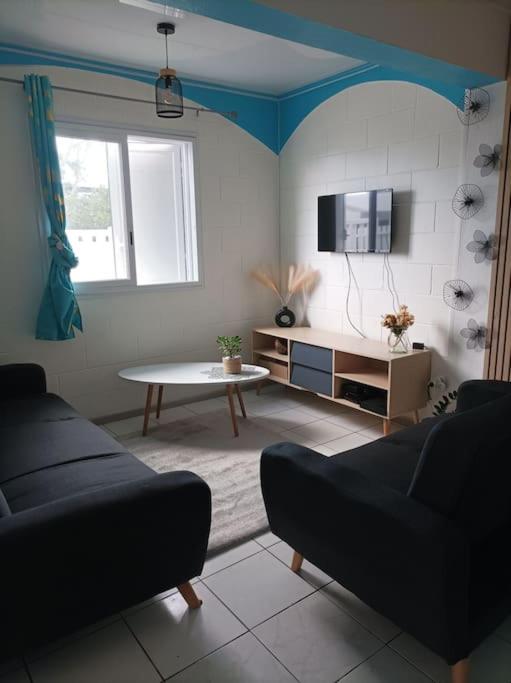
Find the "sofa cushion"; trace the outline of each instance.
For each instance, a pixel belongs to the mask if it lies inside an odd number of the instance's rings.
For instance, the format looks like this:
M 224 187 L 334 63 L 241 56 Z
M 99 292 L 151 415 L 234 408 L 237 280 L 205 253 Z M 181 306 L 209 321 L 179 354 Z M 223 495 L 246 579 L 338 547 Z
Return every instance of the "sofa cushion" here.
M 0 518 L 8 516 L 12 513 L 6 499 L 2 490 L 0 488 Z
M 121 453 L 73 462 L 69 462 L 48 468 L 38 470 L 11 480 L 3 485 L 3 490 L 10 510 L 15 513 L 59 499 L 79 494 L 88 493 L 105 487 L 141 479 L 157 476 L 155 472 L 130 453 Z
M 363 474 L 368 477 L 406 494 L 408 490 L 424 444 L 431 430 L 442 420 L 449 419 L 447 415 L 439 418 L 427 418 L 419 423 L 357 448 L 332 456 L 331 460 L 339 462 L 346 466 Z
M 120 444 L 98 427 L 82 418 L 74 418 L 57 421 L 39 422 L 27 422 L 22 429 L 18 426 L 0 428 L 0 449 L 2 453 L 0 460 L 0 484 L 38 470 L 84 459 L 126 452 Z
M 49 394 L 29 395 L 23 398 L 0 401 L 0 429 L 7 426 L 11 426 L 22 425 L 28 422 L 43 422 L 76 418 L 81 417 L 71 406 L 58 396 Z
M 0 403 L 0 450 L 2 454 L 0 461 L 0 484 L 39 470 L 66 463 L 126 452 L 122 446 L 104 431 L 79 415 L 73 408 L 59 397 L 52 394 L 33 395 L 24 399 L 16 399 Z

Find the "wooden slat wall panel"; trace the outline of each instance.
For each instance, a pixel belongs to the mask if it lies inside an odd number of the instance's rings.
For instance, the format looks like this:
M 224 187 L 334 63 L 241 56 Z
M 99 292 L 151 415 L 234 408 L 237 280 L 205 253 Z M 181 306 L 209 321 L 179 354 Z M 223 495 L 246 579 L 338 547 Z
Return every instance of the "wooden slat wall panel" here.
M 511 381 L 511 147 L 511 77 L 508 77 L 501 163 L 495 233 L 498 239 L 498 256 L 493 265 L 492 273 L 488 314 L 488 338 L 490 342 L 489 348 L 486 353 L 484 373 L 486 378 Z

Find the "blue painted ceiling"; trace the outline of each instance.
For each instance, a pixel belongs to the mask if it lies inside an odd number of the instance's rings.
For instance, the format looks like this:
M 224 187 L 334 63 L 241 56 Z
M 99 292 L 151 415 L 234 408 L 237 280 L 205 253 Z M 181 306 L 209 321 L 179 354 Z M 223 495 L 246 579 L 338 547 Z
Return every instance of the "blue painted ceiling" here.
M 238 115 L 235 122 L 277 154 L 297 126 L 312 110 L 328 98 L 349 87 L 365 82 L 387 80 L 402 80 L 422 85 L 447 98 L 457 106 L 461 105 L 465 88 L 475 87 L 494 82 L 494 78 L 391 46 L 382 44 L 370 39 L 309 21 L 260 5 L 250 0 L 172 0 L 172 5 L 183 10 L 303 44 L 346 55 L 365 62 L 363 65 L 289 92 L 277 95 L 257 93 L 183 78 L 184 96 L 204 106 L 225 111 L 236 111 Z M 155 77 L 154 72 L 46 50 L 36 50 L 22 45 L 0 44 L 0 64 L 47 65 L 64 66 L 117 75 L 152 84 Z M 166 0 L 152 0 L 164 5 Z

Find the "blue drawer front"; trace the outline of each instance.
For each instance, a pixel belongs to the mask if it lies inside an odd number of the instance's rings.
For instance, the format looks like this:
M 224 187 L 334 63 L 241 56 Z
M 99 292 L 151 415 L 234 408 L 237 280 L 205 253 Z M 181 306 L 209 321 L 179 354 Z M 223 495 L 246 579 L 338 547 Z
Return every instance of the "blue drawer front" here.
M 331 374 L 332 370 L 332 350 L 299 342 L 292 343 L 291 359 L 292 361 L 306 367 L 314 368 Z
M 330 373 L 293 363 L 291 373 L 291 383 L 295 385 L 312 391 L 330 396 L 332 395 L 332 374 Z

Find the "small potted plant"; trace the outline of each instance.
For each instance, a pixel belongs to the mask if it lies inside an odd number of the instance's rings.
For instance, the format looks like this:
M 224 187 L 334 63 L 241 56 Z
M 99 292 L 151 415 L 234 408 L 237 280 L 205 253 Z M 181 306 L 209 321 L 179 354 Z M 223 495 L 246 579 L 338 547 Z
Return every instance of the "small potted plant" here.
M 407 306 L 403 304 L 399 308 L 398 313 L 390 313 L 383 315 L 381 325 L 389 330 L 388 345 L 391 353 L 406 353 L 409 349 L 409 342 L 406 333 L 409 327 L 413 325 L 415 321 L 415 317 L 409 311 Z
M 236 335 L 237 336 L 217 336 L 217 344 L 222 353 L 223 367 L 226 374 L 241 374 L 241 352 L 242 340 L 240 336 Z

